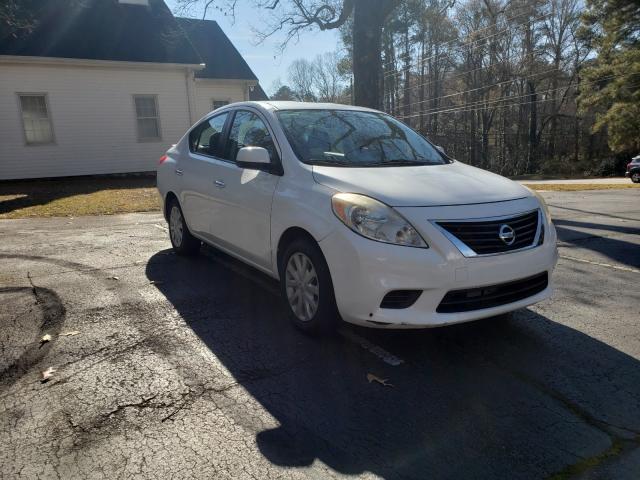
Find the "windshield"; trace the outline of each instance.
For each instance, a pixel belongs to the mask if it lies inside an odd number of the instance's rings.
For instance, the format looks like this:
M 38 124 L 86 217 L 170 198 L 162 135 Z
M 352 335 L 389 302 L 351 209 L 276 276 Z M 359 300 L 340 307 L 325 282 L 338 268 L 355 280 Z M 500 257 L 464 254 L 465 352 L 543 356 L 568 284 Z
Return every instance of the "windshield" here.
M 354 167 L 420 165 L 432 165 L 449 163 L 446 157 L 420 135 L 400 122 L 385 114 L 363 111 L 306 109 L 304 110 L 284 110 L 276 112 L 289 143 L 300 160 L 309 164 Z

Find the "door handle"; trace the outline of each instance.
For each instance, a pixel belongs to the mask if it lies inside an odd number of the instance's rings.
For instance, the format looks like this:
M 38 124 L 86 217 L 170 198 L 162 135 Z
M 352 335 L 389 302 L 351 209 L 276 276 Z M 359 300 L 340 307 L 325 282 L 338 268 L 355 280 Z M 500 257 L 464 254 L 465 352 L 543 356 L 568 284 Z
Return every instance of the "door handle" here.
M 221 180 L 215 180 L 214 183 L 218 188 L 225 188 L 226 184 Z
M 175 169 L 175 174 L 178 175 L 182 176 L 183 174 L 183 170 L 179 169 Z

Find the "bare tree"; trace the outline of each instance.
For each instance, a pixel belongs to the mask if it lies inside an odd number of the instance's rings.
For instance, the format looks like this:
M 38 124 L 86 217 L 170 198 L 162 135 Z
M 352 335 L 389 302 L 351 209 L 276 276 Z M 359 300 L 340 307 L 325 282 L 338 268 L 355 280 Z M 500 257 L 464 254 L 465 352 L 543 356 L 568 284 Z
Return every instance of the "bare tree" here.
M 254 5 L 271 13 L 270 20 L 264 28 L 256 28 L 255 32 L 259 40 L 264 40 L 279 32 L 283 32 L 285 37 L 280 48 L 285 48 L 291 40 L 296 39 L 304 32 L 318 29 L 322 31 L 340 28 L 350 19 L 352 20 L 353 69 L 354 81 L 354 104 L 381 109 L 381 76 L 382 72 L 381 53 L 381 38 L 383 25 L 390 12 L 402 1 L 400 0 L 253 0 Z M 177 0 L 178 10 L 191 10 L 199 7 L 205 17 L 213 8 L 234 18 L 237 0 Z
M 326 102 L 339 102 L 342 96 L 344 89 L 343 75 L 340 70 L 340 58 L 336 52 L 328 52 L 323 55 L 318 55 L 313 62 L 314 76 L 314 84 L 317 94 L 318 100 Z
M 293 89 L 295 98 L 300 101 L 316 101 L 316 96 L 314 90 L 314 86 L 316 82 L 315 77 L 316 73 L 314 65 L 309 61 L 305 59 L 298 59 L 293 61 L 288 70 L 289 77 L 289 81 Z

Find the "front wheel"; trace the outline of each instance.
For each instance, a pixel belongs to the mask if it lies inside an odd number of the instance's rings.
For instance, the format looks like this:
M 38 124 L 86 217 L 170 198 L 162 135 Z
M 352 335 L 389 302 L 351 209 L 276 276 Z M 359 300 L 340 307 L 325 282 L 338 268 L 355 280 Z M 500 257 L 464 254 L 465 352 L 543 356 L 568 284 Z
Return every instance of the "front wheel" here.
M 295 325 L 304 331 L 315 334 L 330 333 L 335 329 L 338 323 L 339 314 L 336 306 L 332 282 L 328 266 L 320 249 L 315 243 L 307 239 L 297 239 L 287 246 L 281 258 L 280 271 L 280 280 L 282 296 L 285 301 L 291 319 Z
M 187 226 L 181 209 L 176 199 L 170 199 L 168 219 L 170 239 L 174 250 L 177 254 L 187 256 L 196 254 L 200 250 L 201 242 L 190 233 Z
M 633 183 L 640 183 L 640 172 L 635 172 L 631 175 L 631 179 Z

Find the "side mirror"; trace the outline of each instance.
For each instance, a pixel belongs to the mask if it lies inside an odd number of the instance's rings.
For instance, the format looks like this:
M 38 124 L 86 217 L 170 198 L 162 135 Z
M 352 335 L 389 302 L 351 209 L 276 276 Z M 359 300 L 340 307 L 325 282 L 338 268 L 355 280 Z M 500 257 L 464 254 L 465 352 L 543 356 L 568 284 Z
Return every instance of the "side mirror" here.
M 435 145 L 435 148 L 441 152 L 442 154 L 446 155 L 445 150 L 442 146 L 438 145 Z
M 238 151 L 236 159 L 236 164 L 241 168 L 264 170 L 271 165 L 270 157 L 268 152 L 265 148 L 253 146 L 243 147 Z

